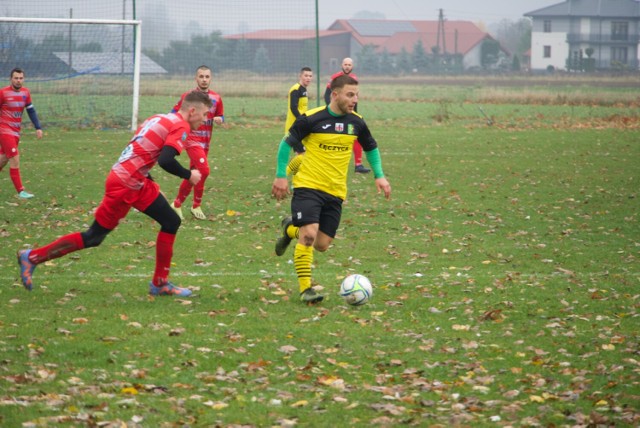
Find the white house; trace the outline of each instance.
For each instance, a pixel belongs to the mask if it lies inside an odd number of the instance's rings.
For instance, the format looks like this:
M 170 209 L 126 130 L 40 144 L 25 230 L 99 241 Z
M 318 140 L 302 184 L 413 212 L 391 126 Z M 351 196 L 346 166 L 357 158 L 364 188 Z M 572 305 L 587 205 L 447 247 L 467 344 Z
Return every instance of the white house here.
M 608 69 L 615 68 L 638 69 L 640 52 L 640 2 L 633 0 L 569 0 L 530 12 L 524 15 L 532 18 L 531 70 L 567 69 L 576 58 L 586 58 L 590 53 L 595 69 Z

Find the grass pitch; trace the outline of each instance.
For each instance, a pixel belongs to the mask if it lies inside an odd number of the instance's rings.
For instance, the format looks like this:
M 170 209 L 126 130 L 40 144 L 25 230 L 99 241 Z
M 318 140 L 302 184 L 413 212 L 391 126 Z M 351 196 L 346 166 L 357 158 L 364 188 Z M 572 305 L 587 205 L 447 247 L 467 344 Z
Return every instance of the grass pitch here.
M 209 215 L 203 223 L 187 216 L 176 241 L 172 280 L 195 291 L 194 299 L 148 298 L 147 287 L 153 268 L 156 224 L 135 211 L 100 246 L 37 266 L 34 291 L 28 294 L 19 283 L 15 251 L 88 227 L 102 195 L 104 178 L 128 140 L 130 132 L 48 129 L 44 140 L 36 141 L 28 130 L 22 144 L 23 179 L 36 198 L 25 202 L 15 198 L 6 170 L 0 178 L 0 268 L 0 426 L 321 426 L 422 425 L 536 426 L 637 425 L 640 421 L 639 304 L 639 199 L 640 177 L 637 115 L 593 109 L 558 111 L 551 107 L 487 108 L 495 123 L 490 128 L 469 103 L 406 103 L 387 110 L 372 104 L 370 125 L 380 144 L 384 168 L 394 190 L 391 202 L 376 194 L 372 176 L 351 175 L 341 228 L 332 249 L 315 257 L 314 278 L 329 298 L 319 306 L 300 305 L 290 252 L 277 258 L 272 249 L 289 202 L 278 204 L 269 197 L 277 145 L 282 135 L 280 118 L 274 115 L 237 120 L 227 113 L 229 126 L 215 133 L 203 210 Z M 352 272 L 365 274 L 374 284 L 374 299 L 362 308 L 348 307 L 337 294 L 341 279 Z M 169 199 L 174 197 L 180 181 L 156 168 L 152 172 Z M 398 107 L 411 114 L 394 117 Z

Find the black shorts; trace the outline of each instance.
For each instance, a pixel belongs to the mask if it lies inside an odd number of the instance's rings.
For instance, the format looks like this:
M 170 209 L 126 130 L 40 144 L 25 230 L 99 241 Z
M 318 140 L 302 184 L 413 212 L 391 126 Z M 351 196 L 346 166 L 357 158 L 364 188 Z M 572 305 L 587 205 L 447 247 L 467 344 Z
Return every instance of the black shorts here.
M 319 230 L 328 236 L 334 238 L 340 223 L 343 201 L 339 198 L 321 191 L 307 188 L 295 188 L 293 194 L 291 205 L 291 209 L 294 226 L 298 227 L 310 224 L 319 223 Z

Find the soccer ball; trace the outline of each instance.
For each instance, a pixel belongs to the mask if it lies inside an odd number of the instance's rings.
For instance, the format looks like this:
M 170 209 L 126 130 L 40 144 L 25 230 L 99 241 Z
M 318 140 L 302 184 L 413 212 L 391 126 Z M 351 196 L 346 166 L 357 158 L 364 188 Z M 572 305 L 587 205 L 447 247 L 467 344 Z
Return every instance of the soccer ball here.
M 359 274 L 352 274 L 343 280 L 340 287 L 340 294 L 344 299 L 347 304 L 357 306 L 363 305 L 371 298 L 373 293 L 372 286 L 368 278 Z

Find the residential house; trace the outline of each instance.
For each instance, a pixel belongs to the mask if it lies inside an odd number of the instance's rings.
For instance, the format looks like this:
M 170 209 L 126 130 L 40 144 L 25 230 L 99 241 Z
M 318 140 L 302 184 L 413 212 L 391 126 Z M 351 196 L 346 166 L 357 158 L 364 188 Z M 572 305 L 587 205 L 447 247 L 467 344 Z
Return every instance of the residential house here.
M 540 70 L 559 69 L 563 70 L 575 68 L 575 62 L 587 58 L 593 59 L 595 69 L 638 69 L 639 64 L 640 32 L 640 2 L 633 0 L 569 0 L 524 14 L 532 18 L 531 67 L 532 71 Z
M 316 61 L 316 30 L 261 30 L 253 32 L 225 36 L 226 39 L 246 42 L 249 53 L 255 57 L 258 50 L 262 50 L 264 57 L 269 59 L 269 72 L 286 72 L 291 73 L 292 69 L 298 71 L 302 66 L 309 66 L 313 68 Z M 320 69 L 329 73 L 330 59 L 336 57 L 343 58 L 351 55 L 349 50 L 351 35 L 348 31 L 335 31 L 321 30 L 318 35 L 318 40 L 320 47 Z
M 437 50 L 438 54 L 451 55 L 461 55 L 464 69 L 482 67 L 482 49 L 483 43 L 489 41 L 497 43 L 493 37 L 470 21 L 437 21 L 387 20 L 352 19 L 344 20 L 336 20 L 328 29 L 336 31 L 349 31 L 352 35 L 350 48 L 351 56 L 355 58 L 365 45 L 374 45 L 378 53 L 385 51 L 393 57 L 397 57 L 403 49 L 409 53 L 413 52 L 416 43 L 420 41 L 428 55 Z M 502 56 L 507 57 L 511 55 L 503 46 L 498 46 Z M 334 69 L 339 67 L 340 58 L 333 58 L 331 62 Z
M 337 20 L 326 30 L 319 31 L 320 62 L 319 75 L 330 74 L 339 70 L 343 58 L 351 57 L 357 60 L 358 55 L 364 46 L 371 44 L 380 55 L 384 50 L 393 58 L 397 57 L 402 50 L 412 53 L 417 42 L 421 42 L 427 55 L 431 55 L 435 47 L 440 54 L 461 56 L 464 69 L 480 67 L 482 63 L 482 46 L 485 41 L 497 42 L 488 34 L 471 22 L 465 21 L 421 21 L 348 19 L 350 20 Z M 269 59 L 269 72 L 289 72 L 302 66 L 315 64 L 316 30 L 262 30 L 253 32 L 225 36 L 226 39 L 244 42 L 249 55 L 255 58 L 261 49 L 262 56 Z M 510 55 L 508 51 L 500 46 L 501 55 L 506 57 Z

